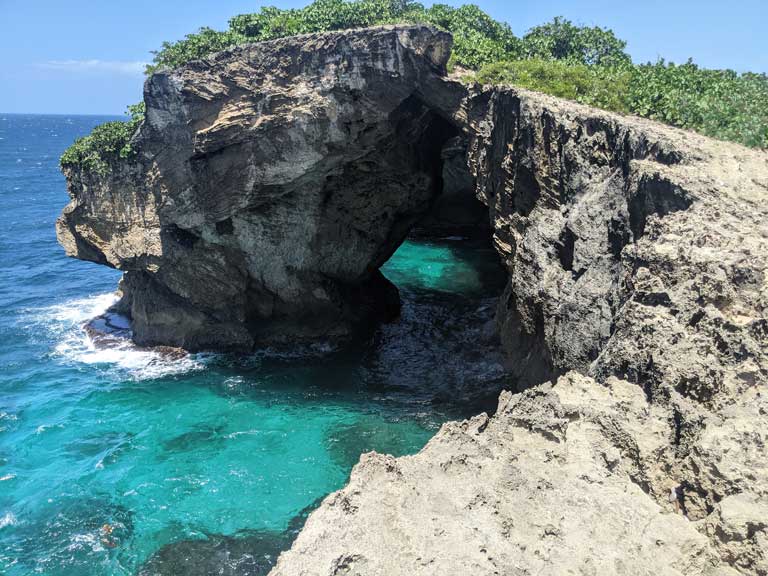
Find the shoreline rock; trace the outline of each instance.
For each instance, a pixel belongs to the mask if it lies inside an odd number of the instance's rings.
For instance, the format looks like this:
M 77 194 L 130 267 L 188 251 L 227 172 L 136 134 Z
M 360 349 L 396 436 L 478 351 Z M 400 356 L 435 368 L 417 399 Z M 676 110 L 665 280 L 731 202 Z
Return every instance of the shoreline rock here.
M 768 155 L 635 118 L 622 117 L 520 89 L 475 87 L 466 103 L 475 133 L 470 138 L 469 166 L 477 180 L 477 195 L 490 207 L 495 246 L 511 275 L 496 320 L 521 393 L 502 395 L 497 413 L 447 425 L 418 455 L 397 459 L 372 453 L 362 458 L 344 489 L 328 497 L 312 516 L 290 551 L 283 554 L 271 575 L 356 574 L 556 574 L 571 573 L 662 574 L 768 574 L 768 391 Z
M 72 199 L 56 225 L 59 240 L 69 255 L 124 270 L 122 308 L 130 312 L 134 340 L 140 345 L 168 345 L 191 350 L 250 351 L 258 346 L 324 340 L 350 341 L 398 313 L 397 290 L 378 270 L 441 193 L 441 149 L 459 130 L 447 111 L 459 105 L 464 87 L 445 81 L 445 66 L 450 53 L 451 36 L 431 28 L 393 26 L 358 31 L 310 35 L 236 47 L 172 71 L 155 73 L 145 83 L 146 119 L 132 140 L 135 156 L 117 161 L 106 172 L 73 167 L 64 169 Z M 467 201 L 478 203 L 467 190 Z
M 395 310 L 393 288 L 377 279 L 377 270 L 417 222 L 428 221 L 449 177 L 458 196 L 474 179 L 474 194 L 487 208 L 494 245 L 510 276 L 495 319 L 518 394 L 503 393 L 496 415 L 446 425 L 421 453 L 411 457 L 363 456 L 346 488 L 327 497 L 271 574 L 557 574 L 568 573 L 768 575 L 768 312 L 768 154 L 630 117 L 624 117 L 512 87 L 461 86 L 444 73 L 451 39 L 425 26 L 329 33 L 239 47 L 147 81 L 147 121 L 137 135 L 138 161 L 117 166 L 108 174 L 67 173 L 73 200 L 58 225 L 59 239 L 70 254 L 121 268 L 137 341 L 246 350 L 269 340 L 300 341 L 322 334 L 343 339 Z M 455 151 L 466 148 L 467 175 L 455 161 Z

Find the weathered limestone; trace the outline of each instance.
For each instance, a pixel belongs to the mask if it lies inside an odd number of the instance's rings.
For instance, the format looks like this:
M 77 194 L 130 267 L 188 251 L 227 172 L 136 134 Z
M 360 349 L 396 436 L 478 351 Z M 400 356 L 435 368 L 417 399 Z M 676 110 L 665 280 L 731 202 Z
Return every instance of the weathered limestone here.
M 131 315 L 134 339 L 141 345 L 160 344 L 188 348 L 250 350 L 256 345 L 344 339 L 397 312 L 397 291 L 378 271 L 441 191 L 441 147 L 459 131 L 449 116 L 462 99 L 463 87 L 443 81 L 451 43 L 450 35 L 423 27 L 387 27 L 372 30 L 307 36 L 239 47 L 169 72 L 156 73 L 145 83 L 146 120 L 134 138 L 135 158 L 116 163 L 107 174 L 77 169 L 66 170 L 72 201 L 58 223 L 58 237 L 69 254 L 125 270 L 122 308 Z
M 411 457 L 363 456 L 345 489 L 327 498 L 274 570 L 274 575 L 355 574 L 768 574 L 768 164 L 768 155 L 634 118 L 620 116 L 514 88 L 465 87 L 445 75 L 450 37 L 418 25 L 316 35 L 236 48 L 150 79 L 146 86 L 147 120 L 134 139 L 139 155 L 103 174 L 71 170 L 67 175 L 73 199 L 59 223 L 59 238 L 70 254 L 126 270 L 123 301 L 139 343 L 246 350 L 267 343 L 346 338 L 395 310 L 397 296 L 377 270 L 417 221 L 445 227 L 472 225 L 478 216 L 460 208 L 468 189 L 487 207 L 487 223 L 510 278 L 496 317 L 516 394 L 503 394 L 496 415 L 446 425 L 421 453 Z
M 465 105 L 470 135 L 468 164 L 477 178 L 477 194 L 490 208 L 495 244 L 511 276 L 496 319 L 519 388 L 532 387 L 524 393 L 502 396 L 496 415 L 448 425 L 416 456 L 397 459 L 373 454 L 364 456 L 344 490 L 330 496 L 311 517 L 292 549 L 281 557 L 272 575 L 355 574 L 768 574 L 768 319 L 768 155 L 633 118 L 626 118 L 521 90 L 472 88 Z
M 297 576 L 343 574 L 359 576 L 465 574 L 569 574 L 686 575 L 718 574 L 719 559 L 708 540 L 690 521 L 648 498 L 636 474 L 643 460 L 665 445 L 667 429 L 648 406 L 641 388 L 615 379 L 602 387 L 588 378 L 571 373 L 553 386 L 540 387 L 519 395 L 503 394 L 496 415 L 446 425 L 417 456 L 397 458 L 371 453 L 362 457 L 345 488 L 329 497 L 310 518 L 290 551 L 281 556 L 272 576 Z

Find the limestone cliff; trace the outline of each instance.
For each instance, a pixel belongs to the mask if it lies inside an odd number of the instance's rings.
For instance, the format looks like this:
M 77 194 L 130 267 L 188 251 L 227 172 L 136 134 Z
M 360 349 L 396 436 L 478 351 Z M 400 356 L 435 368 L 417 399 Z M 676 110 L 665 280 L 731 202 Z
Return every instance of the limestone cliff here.
M 446 425 L 421 453 L 409 458 L 364 455 L 344 489 L 328 497 L 310 519 L 291 550 L 282 555 L 272 575 L 375 574 L 768 574 L 768 319 L 768 155 L 633 118 L 621 117 L 519 89 L 474 87 L 463 105 L 469 133 L 468 165 L 476 178 L 478 196 L 489 207 L 495 245 L 511 275 L 496 320 L 519 388 L 531 387 L 521 394 L 503 394 L 496 415 Z
M 173 345 L 191 350 L 214 349 L 250 350 L 256 345 L 344 339 L 397 312 L 397 291 L 378 271 L 441 192 L 442 145 L 460 132 L 448 118 L 463 96 L 462 87 L 443 82 L 451 41 L 450 35 L 422 27 L 388 27 L 365 31 L 306 36 L 238 47 L 173 71 L 154 74 L 145 84 L 146 120 L 132 141 L 135 157 L 115 163 L 105 172 L 70 167 L 65 171 L 72 200 L 58 223 L 58 237 L 70 255 L 124 269 L 122 308 L 131 315 L 134 339 L 141 345 Z
M 348 337 L 394 312 L 396 293 L 377 270 L 417 221 L 466 225 L 478 219 L 468 202 L 463 223 L 445 216 L 447 208 L 473 193 L 487 209 L 487 225 L 510 277 L 496 317 L 517 394 L 504 393 L 495 415 L 446 425 L 419 455 L 397 459 L 374 454 L 363 457 L 345 489 L 328 497 L 310 519 L 291 550 L 282 555 L 273 574 L 768 574 L 768 316 L 768 155 L 634 118 L 623 117 L 509 87 L 466 87 L 446 76 L 450 37 L 418 25 L 313 35 L 236 48 L 149 79 L 144 90 L 148 118 L 134 138 L 136 157 L 101 174 L 71 169 L 67 174 L 72 201 L 59 223 L 59 238 L 70 254 L 125 269 L 123 301 L 139 343 L 247 350 L 267 343 Z

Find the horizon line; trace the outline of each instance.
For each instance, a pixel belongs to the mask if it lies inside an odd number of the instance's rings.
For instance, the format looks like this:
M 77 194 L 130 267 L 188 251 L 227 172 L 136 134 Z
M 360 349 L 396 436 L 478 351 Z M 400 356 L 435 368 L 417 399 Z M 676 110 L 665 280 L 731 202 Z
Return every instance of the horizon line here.
M 0 111 L 0 115 L 5 116 L 12 115 L 16 115 L 20 116 L 25 115 L 35 115 L 58 116 L 113 116 L 128 117 L 128 115 L 124 113 L 79 113 L 57 112 L 8 112 Z

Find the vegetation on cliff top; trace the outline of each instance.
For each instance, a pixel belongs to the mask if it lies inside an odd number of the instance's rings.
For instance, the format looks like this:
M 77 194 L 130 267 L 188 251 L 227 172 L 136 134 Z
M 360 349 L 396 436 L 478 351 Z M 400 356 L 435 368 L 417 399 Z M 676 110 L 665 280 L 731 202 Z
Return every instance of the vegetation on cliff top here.
M 454 43 L 450 66 L 460 66 L 477 72 L 470 79 L 485 83 L 508 83 L 613 111 L 638 115 L 721 139 L 768 149 L 768 77 L 764 74 L 738 74 L 731 70 L 711 70 L 700 68 L 690 60 L 681 66 L 663 61 L 636 65 L 625 51 L 626 43 L 607 28 L 577 26 L 562 17 L 531 29 L 521 39 L 515 35 L 508 24 L 494 20 L 475 5 L 452 6 L 436 4 L 428 8 L 412 0 L 316 0 L 304 8 L 296 9 L 263 8 L 256 13 L 238 15 L 229 20 L 229 28 L 222 32 L 205 27 L 177 42 L 166 42 L 154 54 L 153 63 L 147 67 L 147 75 L 161 68 L 173 68 L 235 45 L 306 33 L 356 28 L 389 23 L 428 23 L 452 32 Z M 92 134 L 78 141 L 62 155 L 62 166 L 79 165 L 104 168 L 110 158 L 130 155 L 128 143 L 143 115 L 143 109 L 131 109 L 131 119 L 126 122 L 111 122 L 96 128 Z
M 130 145 L 130 140 L 144 117 L 145 107 L 144 102 L 129 106 L 127 112 L 130 117 L 128 121 L 112 121 L 96 126 L 89 135 L 79 138 L 63 153 L 60 159 L 60 164 L 62 168 L 79 166 L 102 173 L 108 170 L 110 161 L 131 156 L 134 152 Z
M 481 68 L 472 79 L 485 84 L 511 84 L 565 98 L 596 107 L 620 113 L 629 113 L 659 121 L 673 126 L 693 130 L 708 136 L 759 148 L 768 148 L 768 80 L 764 74 L 739 74 L 730 70 L 711 70 L 700 68 L 691 61 L 681 65 L 660 61 L 654 64 L 607 66 L 590 66 L 566 61 L 533 59 L 492 63 Z

